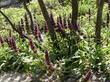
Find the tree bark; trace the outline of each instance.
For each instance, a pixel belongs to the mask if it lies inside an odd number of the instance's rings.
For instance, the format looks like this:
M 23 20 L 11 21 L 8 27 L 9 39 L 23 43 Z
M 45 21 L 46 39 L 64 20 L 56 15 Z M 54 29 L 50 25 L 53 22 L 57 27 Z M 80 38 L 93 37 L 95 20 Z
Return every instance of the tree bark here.
M 77 24 L 78 14 L 78 4 L 79 0 L 72 0 L 72 24 Z
M 101 31 L 102 19 L 103 8 L 104 4 L 104 0 L 100 0 L 98 3 L 98 4 L 97 17 L 95 29 L 95 31 L 96 39 L 95 37 L 96 45 L 100 45 L 101 43 Z
M 49 29 L 49 31 L 52 41 L 55 41 L 56 37 L 56 35 L 54 29 L 55 26 L 52 26 L 50 18 L 47 10 L 43 0 L 38 0 L 38 2 L 40 6 L 42 13 L 47 24 Z

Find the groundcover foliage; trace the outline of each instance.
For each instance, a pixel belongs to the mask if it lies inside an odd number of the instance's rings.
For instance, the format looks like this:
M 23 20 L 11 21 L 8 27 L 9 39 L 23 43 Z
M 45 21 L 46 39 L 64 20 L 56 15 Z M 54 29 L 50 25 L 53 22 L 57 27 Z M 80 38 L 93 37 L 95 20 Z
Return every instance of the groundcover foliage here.
M 47 0 L 43 2 L 43 0 L 33 0 L 29 2 L 25 2 L 24 0 L 22 1 L 17 1 L 22 4 L 18 7 L 12 5 L 4 8 L 4 7 L 0 9 L 0 64 L 0 72 L 8 72 L 12 71 L 17 72 L 30 74 L 30 73 L 35 76 L 38 75 L 39 81 L 43 81 L 48 78 L 48 82 L 55 80 L 59 80 L 63 82 L 67 82 L 69 78 L 70 79 L 73 78 L 75 82 L 77 81 L 75 80 L 79 80 L 82 82 L 88 82 L 93 76 L 94 74 L 98 79 L 97 74 L 102 75 L 99 77 L 103 80 L 105 77 L 105 81 L 110 79 L 110 68 L 109 64 L 110 58 L 110 42 L 109 44 L 110 38 L 110 30 L 109 26 L 110 16 L 110 10 L 109 5 L 110 7 L 110 2 L 109 2 L 102 0 L 96 0 L 99 1 L 98 3 L 94 0 Z M 55 75 L 56 79 L 52 79 Z

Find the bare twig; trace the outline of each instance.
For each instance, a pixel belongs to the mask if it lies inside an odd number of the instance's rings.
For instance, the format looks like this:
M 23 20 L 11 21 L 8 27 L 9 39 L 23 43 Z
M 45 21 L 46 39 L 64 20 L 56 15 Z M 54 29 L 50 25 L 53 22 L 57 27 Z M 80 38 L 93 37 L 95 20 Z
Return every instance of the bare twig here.
M 28 39 L 28 38 L 25 34 L 21 35 L 21 33 L 15 28 L 15 24 L 13 23 L 12 22 L 0 9 L 0 12 L 9 23 L 14 31 L 16 31 L 20 36 L 24 36 L 23 37 Z

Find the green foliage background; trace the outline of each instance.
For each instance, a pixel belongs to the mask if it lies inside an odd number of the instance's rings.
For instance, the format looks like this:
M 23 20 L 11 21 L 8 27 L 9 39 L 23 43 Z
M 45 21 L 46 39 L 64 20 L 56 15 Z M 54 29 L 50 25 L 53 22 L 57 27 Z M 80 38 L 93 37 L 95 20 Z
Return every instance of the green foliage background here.
M 108 66 L 110 59 L 110 34 L 109 30 L 110 31 L 109 27 L 106 26 L 107 14 L 107 6 L 106 2 L 103 11 L 103 17 L 102 36 L 102 44 L 101 48 L 99 47 L 97 47 L 96 49 L 94 40 L 95 34 L 95 33 L 96 13 L 97 9 L 95 4 L 96 4 L 95 0 L 80 0 L 79 11 L 79 16 L 78 21 L 80 25 L 80 29 L 81 31 L 84 35 L 84 37 L 81 35 L 79 35 L 80 39 L 81 39 L 79 43 L 75 44 L 74 44 L 73 40 L 77 38 L 74 37 L 74 33 L 72 34 L 70 33 L 66 38 L 66 39 L 63 38 L 57 33 L 60 48 L 62 48 L 59 50 L 57 49 L 52 46 L 52 43 L 49 38 L 48 34 L 46 34 L 43 42 L 41 43 L 40 43 L 34 39 L 38 48 L 38 54 L 34 54 L 30 49 L 28 43 L 27 45 L 27 41 L 23 42 L 22 43 L 22 39 L 20 40 L 17 38 L 19 37 L 16 33 L 12 33 L 15 37 L 16 35 L 17 46 L 23 51 L 20 53 L 13 53 L 7 45 L 6 43 L 3 47 L 0 47 L 0 71 L 16 71 L 14 70 L 21 72 L 27 72 L 35 73 L 37 69 L 38 70 L 43 71 L 43 73 L 46 73 L 46 69 L 47 71 L 44 61 L 44 50 L 49 50 L 50 57 L 51 61 L 55 64 L 58 64 L 58 71 L 59 76 L 65 79 L 71 75 L 82 75 L 86 72 L 85 71 L 91 68 L 92 69 L 100 69 L 105 74 L 110 72 L 107 66 Z M 69 0 L 65 0 L 64 5 L 59 4 L 58 1 L 54 0 L 46 0 L 45 3 L 48 10 L 48 12 L 52 12 L 54 16 L 55 19 L 55 21 L 60 14 L 63 17 L 69 17 L 70 14 L 72 10 L 71 8 L 71 4 Z M 2 8 L 3 12 L 10 18 L 13 23 L 17 24 L 26 12 L 23 8 L 24 7 L 16 8 L 11 7 L 9 8 Z M 39 6 L 36 0 L 34 1 L 32 1 L 28 6 L 32 13 L 35 17 L 38 24 L 40 24 L 41 28 L 44 28 L 44 20 Z M 7 22 L 3 17 L 4 16 L 0 15 L 0 36 L 6 37 L 5 36 L 9 35 L 9 29 L 11 29 L 10 25 Z M 69 55 L 68 54 L 68 46 L 71 45 L 71 51 Z M 89 8 L 91 13 L 90 20 L 89 22 L 89 19 Z M 75 45 L 79 46 L 78 47 L 78 50 L 77 48 Z M 68 39 L 69 37 L 69 41 Z

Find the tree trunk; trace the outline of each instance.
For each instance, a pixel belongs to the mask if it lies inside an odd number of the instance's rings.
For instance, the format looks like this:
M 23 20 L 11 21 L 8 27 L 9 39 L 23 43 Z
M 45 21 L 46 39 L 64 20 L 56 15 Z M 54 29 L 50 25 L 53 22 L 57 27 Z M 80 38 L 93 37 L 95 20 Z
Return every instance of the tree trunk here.
M 55 26 L 52 25 L 51 22 L 49 15 L 43 0 L 38 0 L 38 2 L 40 6 L 42 13 L 47 24 L 49 29 L 49 31 L 52 41 L 55 41 L 56 37 L 56 35 L 54 29 Z
M 100 0 L 100 2 L 98 2 L 98 7 L 97 14 L 97 18 L 96 22 L 95 31 L 96 39 L 95 37 L 96 43 L 96 45 L 100 45 L 101 43 L 101 31 L 102 19 L 103 8 L 104 4 L 104 0 Z
M 77 24 L 78 14 L 78 2 L 80 1 L 76 0 L 72 0 L 72 24 Z

